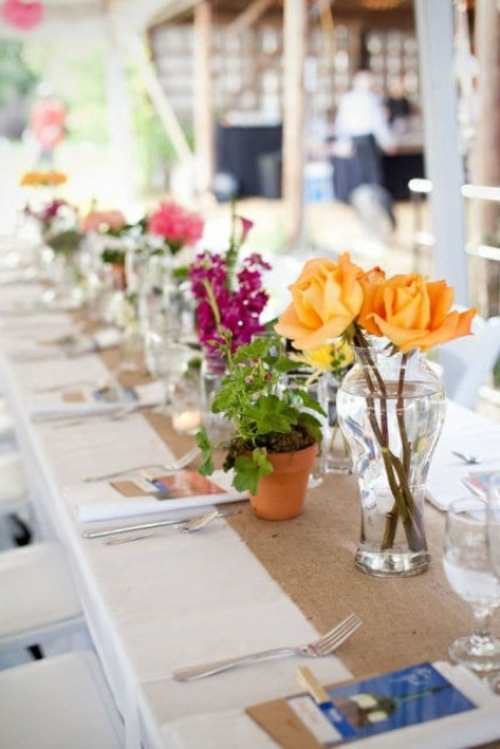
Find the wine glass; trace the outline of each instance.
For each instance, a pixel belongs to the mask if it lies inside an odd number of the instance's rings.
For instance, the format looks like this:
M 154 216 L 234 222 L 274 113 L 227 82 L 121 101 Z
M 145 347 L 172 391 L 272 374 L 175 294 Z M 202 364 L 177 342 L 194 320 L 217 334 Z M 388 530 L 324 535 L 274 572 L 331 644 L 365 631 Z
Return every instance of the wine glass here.
M 488 482 L 488 517 L 487 521 L 488 543 L 491 563 L 496 575 L 500 580 L 500 472 L 491 475 Z
M 154 410 L 157 414 L 166 415 L 172 414 L 173 398 L 175 387 L 187 369 L 192 353 L 189 347 L 161 331 L 151 329 L 146 332 L 145 339 L 145 360 L 147 368 L 152 375 L 164 383 L 165 393 L 163 404 Z
M 487 534 L 487 538 L 490 561 L 496 577 L 500 582 L 500 472 L 491 475 L 488 482 Z M 500 674 L 496 674 L 489 679 L 490 686 L 495 693 L 500 694 Z
M 490 558 L 487 537 L 487 504 L 479 498 L 467 498 L 454 501 L 450 506 L 447 513 L 445 535 L 445 546 L 443 560 L 444 571 L 451 587 L 460 597 L 471 605 L 475 621 L 475 629 L 472 635 L 459 638 L 450 645 L 448 653 L 453 661 L 464 664 L 472 670 L 485 673 L 500 669 L 500 641 L 491 635 L 490 620 L 494 609 L 500 605 L 500 581 L 495 575 Z

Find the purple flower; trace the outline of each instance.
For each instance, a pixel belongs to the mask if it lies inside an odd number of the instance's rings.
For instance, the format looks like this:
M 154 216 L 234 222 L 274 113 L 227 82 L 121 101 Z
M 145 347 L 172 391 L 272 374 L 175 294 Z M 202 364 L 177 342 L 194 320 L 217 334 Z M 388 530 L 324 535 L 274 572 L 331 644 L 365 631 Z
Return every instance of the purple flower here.
M 232 337 L 231 347 L 233 351 L 242 345 L 249 343 L 256 334 L 263 332 L 264 327 L 260 322 L 260 315 L 268 300 L 268 295 L 262 285 L 262 272 L 272 267 L 258 254 L 254 253 L 243 260 L 240 269 L 235 275 L 234 279 L 229 279 L 225 255 L 207 252 L 203 252 L 197 256 L 189 271 L 193 294 L 198 303 L 197 311 L 200 343 L 210 350 L 216 350 L 223 341 L 220 329 L 231 331 Z

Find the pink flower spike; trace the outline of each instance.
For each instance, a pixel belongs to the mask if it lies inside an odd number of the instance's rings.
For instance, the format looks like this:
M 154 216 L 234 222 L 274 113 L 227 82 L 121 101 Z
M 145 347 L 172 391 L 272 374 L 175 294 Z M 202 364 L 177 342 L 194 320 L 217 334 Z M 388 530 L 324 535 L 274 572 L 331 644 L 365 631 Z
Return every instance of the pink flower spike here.
M 240 243 L 242 244 L 246 241 L 247 236 L 254 224 L 254 222 L 244 217 L 240 216 L 242 227 L 242 233 Z

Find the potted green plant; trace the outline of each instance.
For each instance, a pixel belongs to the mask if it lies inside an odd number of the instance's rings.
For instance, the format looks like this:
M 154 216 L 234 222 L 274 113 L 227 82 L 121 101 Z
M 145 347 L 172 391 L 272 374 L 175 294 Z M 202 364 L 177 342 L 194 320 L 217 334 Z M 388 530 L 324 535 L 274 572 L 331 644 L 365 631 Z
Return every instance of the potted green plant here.
M 254 511 L 258 516 L 270 519 L 283 519 L 297 515 L 301 511 L 307 487 L 308 477 L 316 456 L 321 437 L 321 423 L 317 416 L 325 413 L 304 385 L 295 386 L 289 379 L 290 373 L 297 369 L 297 363 L 283 353 L 281 338 L 273 334 L 257 337 L 250 343 L 231 351 L 230 335 L 226 335 L 220 351 L 227 361 L 227 370 L 220 387 L 211 404 L 211 411 L 221 415 L 231 423 L 233 430 L 232 436 L 222 443 L 214 444 L 204 426 L 197 434 L 197 442 L 205 458 L 199 472 L 209 476 L 214 470 L 213 450 L 222 449 L 224 456 L 222 468 L 226 471 L 233 470 L 233 486 L 240 491 L 248 490 Z M 282 470 L 285 476 L 283 489 L 271 488 L 273 506 L 267 506 L 266 494 L 270 482 L 281 481 Z M 292 493 L 297 489 L 300 495 L 298 501 L 292 503 Z M 305 467 L 300 466 L 305 459 Z

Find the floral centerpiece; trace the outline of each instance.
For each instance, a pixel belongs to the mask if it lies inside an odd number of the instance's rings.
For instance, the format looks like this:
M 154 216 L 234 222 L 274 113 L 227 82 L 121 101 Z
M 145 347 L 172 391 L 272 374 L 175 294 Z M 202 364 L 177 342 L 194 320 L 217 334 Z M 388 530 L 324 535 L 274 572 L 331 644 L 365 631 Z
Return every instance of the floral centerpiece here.
M 150 234 L 161 238 L 171 254 L 176 255 L 185 245 L 195 245 L 201 238 L 203 234 L 204 222 L 199 214 L 187 210 L 173 201 L 162 201 L 156 209 L 147 217 L 147 230 Z
M 126 221 L 122 212 L 116 209 L 108 210 L 98 210 L 93 208 L 81 219 L 81 231 L 88 232 L 109 233 L 115 235 L 121 232 L 126 226 Z
M 262 273 L 271 267 L 259 254 L 253 253 L 239 261 L 239 252 L 253 223 L 238 216 L 233 203 L 231 231 L 228 250 L 224 253 L 203 252 L 198 255 L 189 272 L 197 307 L 200 343 L 209 356 L 215 356 L 223 365 L 221 378 L 209 406 L 211 412 L 221 417 L 231 428 L 230 434 L 218 440 L 205 425 L 197 434 L 197 441 L 205 457 L 201 471 L 206 476 L 214 470 L 213 451 L 221 448 L 224 454 L 223 469 L 233 471 L 233 485 L 240 491 L 249 489 L 255 513 L 262 517 L 281 519 L 299 513 L 305 494 L 308 474 L 314 460 L 321 437 L 320 421 L 313 414 L 323 413 L 316 400 L 310 396 L 306 388 L 287 387 L 284 383 L 285 374 L 297 369 L 298 364 L 282 353 L 281 339 L 263 326 L 261 315 L 268 299 L 263 283 Z M 273 490 L 278 507 L 270 511 L 261 507 L 263 490 L 268 479 L 277 472 L 278 455 L 286 460 L 307 453 L 307 467 L 300 477 L 289 466 L 287 495 L 291 494 L 294 483 L 299 490 L 300 502 L 293 509 Z
M 307 262 L 296 283 L 291 286 L 292 302 L 281 316 L 276 326 L 277 332 L 293 341 L 295 347 L 307 351 L 339 338 L 352 345 L 358 364 L 344 377 L 337 402 L 340 424 L 350 445 L 360 485 L 363 512 L 361 538 L 355 561 L 361 569 L 375 575 L 416 574 L 427 567 L 428 558 L 423 521 L 424 486 L 431 456 L 438 439 L 444 416 L 444 390 L 424 361 L 413 366 L 414 353 L 428 351 L 441 343 L 469 334 L 474 309 L 459 312 L 452 309 L 454 294 L 444 281 L 430 282 L 418 274 L 398 275 L 388 279 L 379 267 L 366 272 L 352 263 L 348 254 L 343 254 L 336 263 L 322 258 Z
M 54 170 L 32 170 L 23 174 L 20 181 L 21 186 L 26 187 L 56 187 L 66 183 L 67 181 L 67 175 L 62 172 Z

